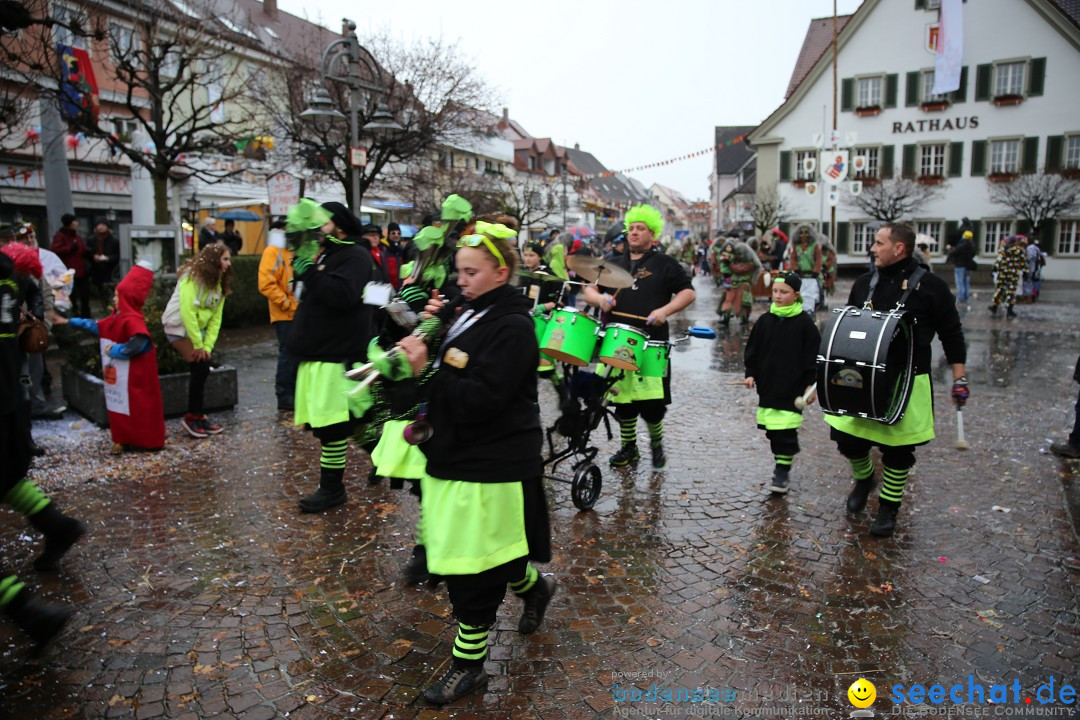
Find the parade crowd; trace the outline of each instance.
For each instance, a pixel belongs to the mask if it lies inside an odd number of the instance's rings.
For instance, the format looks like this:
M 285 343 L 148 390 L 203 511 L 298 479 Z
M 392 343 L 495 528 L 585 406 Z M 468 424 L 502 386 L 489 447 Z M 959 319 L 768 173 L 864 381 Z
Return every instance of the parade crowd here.
M 566 407 L 571 382 L 599 381 L 621 431 L 619 448 L 607 461 L 619 468 L 640 462 L 638 419 L 644 422 L 653 469 L 665 468 L 664 419 L 671 405 L 670 319 L 696 300 L 692 275 L 709 275 L 720 289 L 719 324 L 748 324 L 755 296 L 770 298 L 769 308 L 754 323 L 746 339 L 744 385 L 758 394 L 756 421 L 770 445 L 775 467 L 766 490 L 776 498 L 789 492 L 805 405 L 831 392 L 862 393 L 863 377 L 821 367 L 822 330 L 815 312 L 836 288 L 837 250 L 809 224 L 795 227 L 790 238 L 776 228 L 755 239 L 734 237 L 662 248 L 663 216 L 649 205 L 636 206 L 602 238 L 582 239 L 552 231 L 522 244 L 515 219 L 496 213 L 477 216 L 467 199 L 451 194 L 408 240 L 397 226 L 366 225 L 341 203 L 302 200 L 272 225 L 257 275 L 279 346 L 274 388 L 279 408 L 320 443 L 319 485 L 299 501 L 299 511 L 320 514 L 348 502 L 345 474 L 350 447 L 359 446 L 371 456 L 369 482 L 409 488 L 420 508 L 405 582 L 445 582 L 458 626 L 448 670 L 423 692 L 428 702 L 445 704 L 485 686 L 488 637 L 508 588 L 521 601 L 520 634 L 536 632 L 560 583 L 535 567 L 552 559 L 538 391 L 550 381 Z M 160 449 L 167 442 L 156 355 L 147 320 L 161 321 L 167 340 L 189 368 L 188 408 L 179 425 L 195 440 L 228 431 L 204 412 L 204 396 L 226 303 L 234 287 L 232 258 L 240 249 L 235 232 L 220 236 L 206 225 L 197 251 L 180 267 L 175 288 L 160 318 L 146 318 L 143 309 L 154 282 L 154 268 L 140 262 L 112 286 L 120 249 L 103 221 L 88 242 L 79 238 L 76 219 L 68 216 L 50 251 L 38 247 L 32 225 L 0 227 L 0 496 L 46 538 L 34 569 L 50 572 L 86 531 L 31 479 L 33 419 L 63 413 L 63 406 L 49 406 L 40 332 L 64 324 L 98 338 L 114 452 Z M 901 408 L 893 418 L 861 411 L 862 397 L 825 418 L 837 450 L 852 468 L 846 511 L 861 514 L 879 488 L 871 534 L 886 539 L 894 534 L 917 448 L 935 438 L 931 380 L 931 342 L 939 338 L 951 373 L 951 398 L 959 410 L 969 398 L 961 311 L 967 309 L 975 260 L 972 232 L 963 226 L 949 249 L 957 293 L 932 268 L 910 225 L 889 222 L 876 230 L 868 271 L 857 279 L 843 304 L 859 310 L 850 319 L 908 323 L 911 349 Z M 42 646 L 60 632 L 73 611 L 38 598 L 10 568 L 0 568 L 0 609 Z M 1036 244 L 1015 236 L 1004 243 L 997 259 L 993 314 L 1002 304 L 1011 318 L 1019 297 L 1038 299 L 1043 256 Z M 91 317 L 89 283 L 111 301 L 104 317 Z M 1080 436 L 1075 429 L 1068 442 L 1054 446 L 1061 455 L 1080 457 Z M 648 365 L 641 349 L 652 349 L 659 366 Z M 839 369 L 853 358 L 827 357 Z M 871 453 L 880 450 L 880 473 Z

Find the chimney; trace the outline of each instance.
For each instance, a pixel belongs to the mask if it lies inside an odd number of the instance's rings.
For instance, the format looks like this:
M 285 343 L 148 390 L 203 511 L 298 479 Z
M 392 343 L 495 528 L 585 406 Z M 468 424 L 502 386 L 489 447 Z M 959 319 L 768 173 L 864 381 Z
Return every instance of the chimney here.
M 575 143 L 574 145 L 574 149 L 578 151 L 580 150 L 580 146 L 579 143 Z
M 271 19 L 277 19 L 278 9 L 277 0 L 263 0 L 263 11 L 266 16 Z
M 502 118 L 504 122 L 509 120 L 508 113 L 508 108 L 504 107 L 502 110 Z

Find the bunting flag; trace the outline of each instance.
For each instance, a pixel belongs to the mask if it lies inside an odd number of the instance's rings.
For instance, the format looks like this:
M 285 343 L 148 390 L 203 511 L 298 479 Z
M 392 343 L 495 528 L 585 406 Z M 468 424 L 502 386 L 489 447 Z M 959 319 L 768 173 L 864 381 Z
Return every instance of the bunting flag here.
M 57 50 L 61 64 L 61 76 L 59 98 L 59 104 L 62 115 L 70 120 L 89 112 L 96 121 L 100 111 L 99 92 L 91 62 L 86 50 L 57 43 Z
M 626 174 L 668 165 L 702 156 L 728 148 L 746 141 L 746 135 L 741 135 L 734 138 L 720 142 L 711 147 L 669 159 L 629 168 L 598 173 L 575 175 L 574 178 L 589 180 L 614 176 L 620 174 Z M 550 175 L 545 177 L 548 182 L 561 182 L 561 176 Z

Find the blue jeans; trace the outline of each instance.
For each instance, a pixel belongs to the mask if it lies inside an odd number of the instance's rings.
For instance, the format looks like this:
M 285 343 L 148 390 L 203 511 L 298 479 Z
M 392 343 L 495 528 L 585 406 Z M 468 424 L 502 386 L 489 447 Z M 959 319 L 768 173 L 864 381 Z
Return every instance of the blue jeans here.
M 968 302 L 970 294 L 970 270 L 966 268 L 956 267 L 954 273 L 957 295 L 957 302 L 964 303 Z
M 279 321 L 272 324 L 275 330 L 279 348 L 275 380 L 275 392 L 279 401 L 286 400 L 291 402 L 294 398 L 297 369 L 299 364 L 298 360 L 287 352 L 285 344 L 293 321 Z

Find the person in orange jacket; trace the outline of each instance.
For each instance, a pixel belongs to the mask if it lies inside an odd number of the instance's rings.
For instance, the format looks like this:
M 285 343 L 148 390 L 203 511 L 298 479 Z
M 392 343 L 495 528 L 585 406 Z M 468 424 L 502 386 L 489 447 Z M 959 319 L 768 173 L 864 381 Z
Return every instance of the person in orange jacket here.
M 293 411 L 295 386 L 298 360 L 286 350 L 286 342 L 298 304 L 293 285 L 292 252 L 286 247 L 285 221 L 279 220 L 271 224 L 268 241 L 261 258 L 258 273 L 258 289 L 268 300 L 270 321 L 275 330 L 279 348 L 275 382 L 275 390 L 279 411 Z

